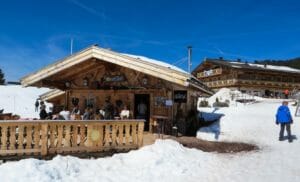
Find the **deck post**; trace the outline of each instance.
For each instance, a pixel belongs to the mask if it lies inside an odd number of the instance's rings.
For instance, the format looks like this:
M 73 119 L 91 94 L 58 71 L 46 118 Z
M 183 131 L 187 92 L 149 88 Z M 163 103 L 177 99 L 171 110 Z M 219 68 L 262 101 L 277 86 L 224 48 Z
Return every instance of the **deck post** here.
M 139 122 L 138 125 L 138 147 L 141 147 L 143 144 L 143 136 L 144 126 L 144 122 Z
M 42 156 L 46 156 L 48 152 L 48 123 L 44 122 L 46 123 L 42 123 L 41 126 L 41 154 Z

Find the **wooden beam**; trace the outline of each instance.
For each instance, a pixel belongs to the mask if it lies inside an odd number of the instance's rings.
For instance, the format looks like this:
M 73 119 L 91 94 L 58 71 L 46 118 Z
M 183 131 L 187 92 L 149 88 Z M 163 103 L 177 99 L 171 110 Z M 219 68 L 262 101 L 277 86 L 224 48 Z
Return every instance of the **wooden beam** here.
M 72 77 L 80 72 L 85 72 L 94 66 L 95 66 L 96 63 L 95 62 L 87 61 L 89 62 L 85 62 L 78 65 L 76 65 L 65 70 L 52 76 L 51 79 L 54 80 L 66 80 L 68 78 L 72 78 Z

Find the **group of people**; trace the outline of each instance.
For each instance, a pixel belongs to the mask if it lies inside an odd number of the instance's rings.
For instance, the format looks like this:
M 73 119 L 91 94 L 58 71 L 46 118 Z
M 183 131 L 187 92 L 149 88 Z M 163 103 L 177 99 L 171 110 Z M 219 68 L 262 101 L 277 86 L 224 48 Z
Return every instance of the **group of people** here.
M 132 113 L 125 104 L 120 112 L 116 112 L 116 109 L 110 101 L 109 97 L 105 99 L 105 103 L 102 109 L 98 110 L 94 113 L 92 107 L 87 107 L 84 112 L 81 119 L 85 120 L 96 119 L 104 119 L 108 120 L 117 118 L 124 119 L 128 119 L 132 117 Z M 292 142 L 293 140 L 291 132 L 291 124 L 293 124 L 293 120 L 292 116 L 288 107 L 288 101 L 283 101 L 281 106 L 277 109 L 276 118 L 276 124 L 279 125 L 280 123 L 279 141 L 284 141 L 284 131 L 286 128 L 287 134 L 287 138 L 289 142 Z M 55 119 L 68 120 L 73 119 L 71 120 L 77 119 L 76 116 L 81 116 L 80 110 L 77 104 L 74 108 L 71 113 L 64 109 L 58 115 L 53 115 L 51 111 L 47 113 L 45 103 L 37 100 L 35 104 L 36 108 L 35 109 L 36 113 L 40 108 L 40 120 L 49 119 Z M 147 112 L 147 106 L 142 100 L 137 107 L 137 112 L 138 110 L 137 117 L 139 119 L 145 119 Z
M 107 97 L 103 106 L 101 109 L 95 109 L 95 110 L 91 107 L 90 106 L 86 107 L 83 113 L 81 113 L 81 112 L 78 105 L 75 105 L 71 112 L 65 109 L 65 108 L 57 114 L 54 114 L 52 118 L 50 119 L 67 120 L 76 120 L 80 119 L 87 120 L 91 120 L 93 119 L 98 120 L 103 119 L 108 120 L 120 118 L 121 119 L 127 119 L 132 118 L 133 114 L 132 113 L 129 109 L 127 105 L 122 104 L 121 106 L 117 106 L 115 107 L 110 101 L 110 97 Z M 46 119 L 45 117 L 41 117 L 41 119 Z

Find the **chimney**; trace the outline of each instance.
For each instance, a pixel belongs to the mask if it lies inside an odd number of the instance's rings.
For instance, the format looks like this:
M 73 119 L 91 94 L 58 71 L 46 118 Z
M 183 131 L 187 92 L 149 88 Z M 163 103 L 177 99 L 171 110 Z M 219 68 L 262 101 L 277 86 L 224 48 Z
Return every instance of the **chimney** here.
M 238 57 L 237 62 L 241 62 L 241 59 L 239 58 Z
M 265 68 L 267 68 L 267 64 L 265 62 L 264 67 Z
M 223 57 L 219 57 L 219 60 L 223 60 Z

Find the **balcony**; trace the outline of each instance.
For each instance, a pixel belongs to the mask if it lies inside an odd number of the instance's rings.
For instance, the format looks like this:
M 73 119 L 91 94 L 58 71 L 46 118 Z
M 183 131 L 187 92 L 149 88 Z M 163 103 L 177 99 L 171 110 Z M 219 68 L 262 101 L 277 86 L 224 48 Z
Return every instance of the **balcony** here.
M 222 74 L 222 69 L 220 68 L 215 69 L 208 70 L 201 72 L 197 73 L 197 78 L 203 78 L 213 76 Z

